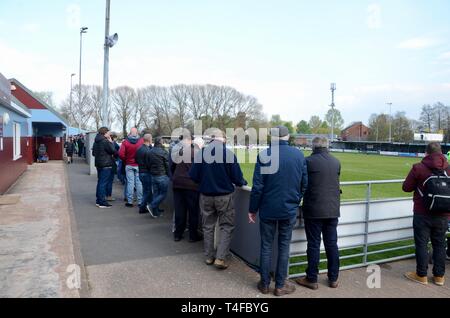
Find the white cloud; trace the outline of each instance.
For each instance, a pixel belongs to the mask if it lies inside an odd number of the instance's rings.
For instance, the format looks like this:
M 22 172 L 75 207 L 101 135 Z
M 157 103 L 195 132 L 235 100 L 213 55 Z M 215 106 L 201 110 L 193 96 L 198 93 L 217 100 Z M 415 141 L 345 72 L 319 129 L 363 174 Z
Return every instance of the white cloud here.
M 438 58 L 440 60 L 450 60 L 450 51 L 446 52 L 445 52 L 441 54 Z
M 378 4 L 370 4 L 367 9 L 368 14 L 367 21 L 367 25 L 369 29 L 379 29 L 383 26 L 382 25 L 381 6 Z
M 440 41 L 434 38 L 422 37 L 415 37 L 417 38 L 412 38 L 399 43 L 398 48 L 405 49 L 423 49 L 431 47 L 438 45 Z
M 66 24 L 69 29 L 79 29 L 81 25 L 81 7 L 77 4 L 71 4 L 66 7 Z
M 40 25 L 36 23 L 28 23 L 23 25 L 22 24 L 21 30 L 28 33 L 34 34 L 39 32 L 40 30 Z
M 26 51 L 19 50 L 11 47 L 0 40 L 0 50 L 2 57 L 0 60 L 0 72 L 8 78 L 14 77 L 34 91 L 50 91 L 54 92 L 56 101 L 59 102 L 68 95 L 68 88 L 68 82 L 70 87 L 70 79 L 69 75 L 71 70 L 61 65 L 53 63 L 48 57 Z

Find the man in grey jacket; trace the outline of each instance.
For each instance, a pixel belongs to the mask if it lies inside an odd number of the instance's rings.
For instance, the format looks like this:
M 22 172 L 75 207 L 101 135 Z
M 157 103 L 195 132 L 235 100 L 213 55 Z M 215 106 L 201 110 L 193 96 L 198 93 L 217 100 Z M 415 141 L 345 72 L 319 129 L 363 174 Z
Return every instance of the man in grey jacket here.
M 306 192 L 304 196 L 302 208 L 305 225 L 305 229 L 308 243 L 307 250 L 308 266 L 306 272 L 308 276 L 295 280 L 300 285 L 314 290 L 318 288 L 318 271 L 320 256 L 321 235 L 322 234 L 327 257 L 329 287 L 334 288 L 338 288 L 339 262 L 339 252 L 337 242 L 337 231 L 338 219 L 340 216 L 340 176 L 341 166 L 339 161 L 328 152 L 328 139 L 318 137 L 313 140 L 313 153 L 310 157 L 306 158 L 308 173 L 308 184 Z

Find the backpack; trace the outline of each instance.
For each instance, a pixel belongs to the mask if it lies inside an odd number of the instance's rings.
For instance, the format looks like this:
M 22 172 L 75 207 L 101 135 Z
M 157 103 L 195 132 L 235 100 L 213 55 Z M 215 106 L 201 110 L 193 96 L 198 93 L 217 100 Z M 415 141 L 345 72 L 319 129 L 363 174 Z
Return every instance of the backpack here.
M 446 170 L 433 170 L 431 176 L 424 181 L 423 185 L 424 191 L 422 192 L 419 188 L 419 192 L 423 199 L 425 205 L 429 211 L 433 214 L 446 213 L 450 213 L 450 177 Z

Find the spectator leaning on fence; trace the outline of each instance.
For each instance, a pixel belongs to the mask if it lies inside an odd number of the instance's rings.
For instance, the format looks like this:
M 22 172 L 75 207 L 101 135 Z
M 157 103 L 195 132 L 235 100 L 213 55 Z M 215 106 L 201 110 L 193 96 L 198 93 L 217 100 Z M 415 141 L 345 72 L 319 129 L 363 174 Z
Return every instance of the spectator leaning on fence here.
M 218 129 L 214 129 L 211 133 L 212 142 L 196 155 L 194 164 L 190 171 L 190 178 L 199 185 L 200 199 L 200 205 L 203 221 L 204 247 L 207 265 L 214 265 L 219 269 L 224 269 L 229 268 L 226 260 L 229 255 L 230 247 L 235 221 L 235 213 L 233 195 L 236 186 L 241 187 L 247 184 L 243 177 L 241 169 L 233 152 L 227 149 L 225 144 L 226 140 L 222 131 Z M 214 234 L 217 221 L 219 222 L 220 233 L 216 252 L 214 246 Z
M 444 284 L 446 249 L 445 237 L 448 226 L 448 218 L 450 215 L 450 199 L 442 197 L 434 197 L 438 191 L 448 189 L 450 185 L 450 179 L 444 176 L 450 175 L 449 165 L 447 159 L 442 153 L 441 147 L 439 143 L 434 142 L 427 145 L 426 156 L 422 162 L 414 165 L 403 184 L 403 191 L 408 192 L 414 192 L 414 214 L 413 225 L 417 267 L 415 272 L 409 272 L 405 274 L 406 278 L 425 285 L 428 283 L 428 242 L 431 240 L 433 251 L 433 281 L 436 285 L 443 286 Z M 435 182 L 440 182 L 439 187 L 434 187 Z M 427 198 L 433 198 L 431 205 Z M 437 178 L 438 175 L 443 176 L 444 179 Z
M 307 174 L 305 158 L 301 151 L 288 145 L 289 135 L 288 129 L 282 125 L 272 130 L 272 144 L 270 148 L 262 152 L 258 157 L 254 172 L 249 212 L 249 223 L 255 223 L 257 213 L 259 213 L 261 242 L 260 267 L 260 273 L 261 279 L 257 287 L 264 294 L 269 293 L 270 275 L 272 264 L 272 248 L 277 228 L 278 228 L 278 257 L 275 278 L 275 288 L 274 293 L 277 297 L 295 292 L 295 287 L 287 281 L 291 238 L 294 225 L 296 224 L 300 203 L 307 186 Z M 263 174 L 262 167 L 273 165 L 275 160 L 279 160 L 279 168 L 271 174 Z M 267 163 L 263 163 L 261 156 L 272 159 Z
M 313 151 L 312 155 L 306 159 L 308 172 L 308 186 L 303 201 L 302 209 L 307 240 L 307 253 L 308 265 L 306 271 L 307 276 L 296 280 L 296 282 L 300 285 L 314 290 L 318 288 L 318 277 L 320 256 L 321 236 L 323 239 L 327 258 L 328 276 L 328 284 L 330 288 L 338 288 L 339 264 L 339 252 L 337 242 L 338 238 L 337 231 L 338 219 L 340 215 L 340 176 L 341 166 L 339 161 L 328 152 L 328 139 L 319 137 L 314 139 L 312 143 Z
M 132 128 L 128 137 L 126 140 L 124 140 L 119 151 L 120 158 L 125 165 L 125 171 L 127 182 L 127 188 L 126 192 L 127 198 L 126 207 L 133 207 L 133 203 L 134 191 L 136 188 L 136 193 L 138 204 L 141 205 L 142 201 L 142 186 L 141 182 L 139 178 L 139 169 L 138 165 L 135 160 L 135 156 L 137 151 L 143 144 L 143 139 L 138 137 L 138 132 L 136 128 Z

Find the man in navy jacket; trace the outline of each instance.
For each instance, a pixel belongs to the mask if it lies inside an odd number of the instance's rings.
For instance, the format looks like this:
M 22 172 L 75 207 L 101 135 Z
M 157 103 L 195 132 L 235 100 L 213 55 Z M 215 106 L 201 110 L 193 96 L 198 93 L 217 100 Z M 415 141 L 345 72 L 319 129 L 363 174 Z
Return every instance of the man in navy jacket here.
M 235 223 L 235 213 L 233 195 L 236 186 L 241 187 L 247 184 L 244 178 L 236 157 L 233 152 L 227 149 L 225 145 L 225 138 L 221 130 L 215 129 L 212 135 L 213 140 L 210 144 L 197 154 L 189 174 L 192 180 L 199 185 L 200 199 L 200 208 L 202 213 L 203 223 L 204 245 L 207 265 L 214 265 L 219 269 L 226 269 L 228 266 L 225 259 L 228 257 Z M 217 252 L 214 248 L 214 234 L 217 221 L 219 221 L 220 232 L 217 244 Z
M 289 131 L 284 125 L 272 129 L 272 144 L 270 148 L 262 152 L 258 157 L 253 179 L 253 185 L 250 202 L 249 223 L 256 223 L 256 215 L 259 211 L 261 240 L 260 273 L 261 279 L 257 287 L 264 295 L 269 292 L 271 266 L 272 262 L 272 247 L 276 230 L 278 225 L 278 258 L 275 279 L 275 289 L 274 293 L 277 297 L 295 292 L 295 287 L 287 281 L 289 253 L 293 228 L 296 222 L 300 203 L 307 186 L 307 168 L 305 159 L 302 151 L 288 145 Z M 279 168 L 269 174 L 265 174 L 263 169 L 271 165 Z M 271 158 L 265 161 L 264 158 Z

